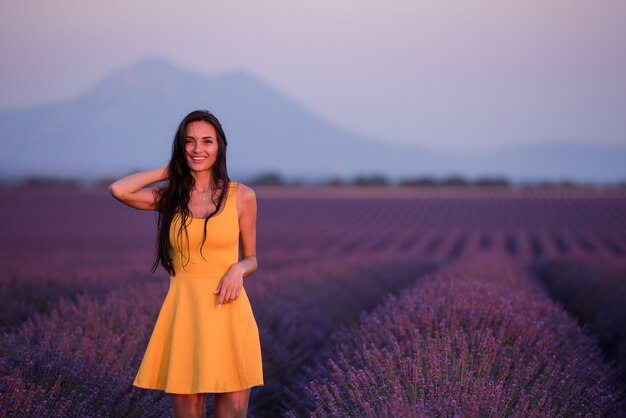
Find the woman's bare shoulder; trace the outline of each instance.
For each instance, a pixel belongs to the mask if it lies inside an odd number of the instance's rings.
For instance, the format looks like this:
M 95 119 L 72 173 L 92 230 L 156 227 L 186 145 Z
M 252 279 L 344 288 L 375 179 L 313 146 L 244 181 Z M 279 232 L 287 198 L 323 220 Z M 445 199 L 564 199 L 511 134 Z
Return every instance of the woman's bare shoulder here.
M 241 200 L 246 201 L 256 200 L 256 196 L 254 190 L 249 186 L 245 184 L 240 182 L 236 182 L 236 188 L 237 200 Z
M 241 217 L 242 214 L 256 214 L 256 196 L 254 190 L 249 186 L 243 183 L 237 182 L 236 187 L 236 204 L 238 213 Z

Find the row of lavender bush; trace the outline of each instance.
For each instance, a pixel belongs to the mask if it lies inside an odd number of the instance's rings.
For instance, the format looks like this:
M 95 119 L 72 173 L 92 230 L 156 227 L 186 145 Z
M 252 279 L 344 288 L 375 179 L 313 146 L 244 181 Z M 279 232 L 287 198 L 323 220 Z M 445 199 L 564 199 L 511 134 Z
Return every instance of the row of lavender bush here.
M 74 303 L 63 297 L 54 307 L 49 315 L 36 315 L 30 318 L 13 332 L 1 336 L 0 376 L 0 415 L 11 417 L 68 417 L 128 416 L 134 412 L 139 417 L 142 410 L 154 412 L 159 409 L 166 411 L 169 406 L 157 393 L 142 393 L 132 390 L 130 386 L 158 308 L 156 301 L 164 296 L 164 284 L 130 284 L 114 290 L 103 298 L 85 294 L 80 295 Z
M 595 340 L 581 329 L 563 309 L 551 301 L 542 288 L 501 258 L 483 259 L 479 263 L 468 261 L 424 278 L 398 296 L 389 295 L 383 305 L 364 317 L 359 325 L 347 332 L 335 334 L 333 350 L 327 363 L 318 367 L 318 377 L 308 386 L 308 394 L 316 404 L 311 417 L 448 416 L 619 416 L 621 389 L 616 379 L 616 371 L 603 362 Z M 286 415 L 297 416 L 306 412 L 297 409 Z
M 320 359 L 324 348 L 328 344 L 330 335 L 342 325 L 356 322 L 363 311 L 371 310 L 381 302 L 386 294 L 398 292 L 411 284 L 419 274 L 435 269 L 436 265 L 427 261 L 412 260 L 387 255 L 370 257 L 367 261 L 357 257 L 344 259 L 341 264 L 333 260 L 289 267 L 261 276 L 248 286 L 250 296 L 260 329 L 264 360 L 264 371 L 268 378 L 265 386 L 254 392 L 251 402 L 251 413 L 258 412 L 263 416 L 276 416 L 302 403 L 304 386 L 308 380 L 307 369 Z
M 60 247 L 43 249 L 22 250 L 13 254 L 8 252 L 0 253 L 0 329 L 10 331 L 35 314 L 44 314 L 50 312 L 56 302 L 63 298 L 74 300 L 81 294 L 87 293 L 96 296 L 102 296 L 113 289 L 131 283 L 167 280 L 163 273 L 152 275 L 149 270 L 150 256 L 148 251 L 128 249 L 124 250 L 108 248 L 104 245 L 97 245 L 90 248 L 74 249 Z
M 587 327 L 598 339 L 606 361 L 615 363 L 620 372 L 622 382 L 626 385 L 626 310 L 623 305 L 626 300 L 626 260 L 596 260 L 577 257 L 550 261 L 536 265 L 534 271 L 548 291 L 553 299 L 563 305 L 565 309 L 578 319 L 580 324 Z

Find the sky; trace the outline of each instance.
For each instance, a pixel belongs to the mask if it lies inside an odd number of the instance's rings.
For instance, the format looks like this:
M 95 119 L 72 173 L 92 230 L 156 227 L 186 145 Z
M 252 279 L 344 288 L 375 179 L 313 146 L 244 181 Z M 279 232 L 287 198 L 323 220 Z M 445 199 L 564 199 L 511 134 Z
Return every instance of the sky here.
M 334 125 L 384 141 L 462 152 L 519 144 L 555 141 L 602 144 L 626 144 L 626 47 L 626 0 L 514 0 L 397 0 L 386 2 L 365 0 L 255 1 L 57 0 L 0 1 L 0 110 L 18 109 L 73 98 L 115 70 L 148 56 L 159 56 L 179 66 L 210 76 L 235 70 L 249 72 Z

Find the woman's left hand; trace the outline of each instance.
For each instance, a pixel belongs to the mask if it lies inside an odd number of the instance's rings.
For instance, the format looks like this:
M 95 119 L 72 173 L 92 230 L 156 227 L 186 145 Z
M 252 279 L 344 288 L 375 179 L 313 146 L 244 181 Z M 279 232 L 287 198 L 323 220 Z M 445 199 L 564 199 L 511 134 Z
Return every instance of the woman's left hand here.
M 243 284 L 243 278 L 244 270 L 236 263 L 231 265 L 220 281 L 219 285 L 214 292 L 214 294 L 219 294 L 218 303 L 218 307 L 225 303 L 233 301 L 239 297 Z

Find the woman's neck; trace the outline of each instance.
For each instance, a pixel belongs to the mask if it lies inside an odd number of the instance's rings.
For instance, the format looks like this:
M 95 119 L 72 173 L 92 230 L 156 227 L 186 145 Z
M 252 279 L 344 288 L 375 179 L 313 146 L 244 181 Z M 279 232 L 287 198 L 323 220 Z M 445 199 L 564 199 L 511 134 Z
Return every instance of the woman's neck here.
M 210 188 L 212 184 L 212 176 L 210 170 L 205 171 L 200 171 L 191 173 L 194 178 L 195 182 L 194 188 L 197 190 L 206 190 Z

